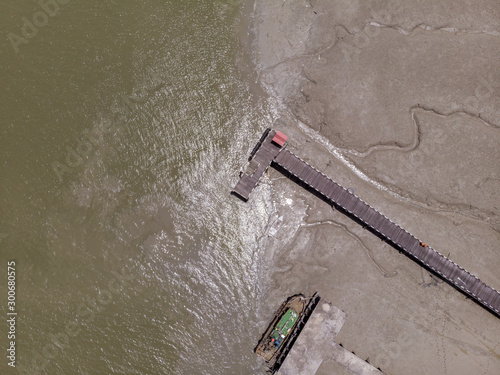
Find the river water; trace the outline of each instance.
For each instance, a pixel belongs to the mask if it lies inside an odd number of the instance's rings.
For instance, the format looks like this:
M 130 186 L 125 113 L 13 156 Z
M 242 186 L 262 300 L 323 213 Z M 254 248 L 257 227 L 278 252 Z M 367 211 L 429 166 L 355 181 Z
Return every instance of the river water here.
M 7 259 L 17 261 L 17 374 L 253 374 L 260 371 L 252 350 L 262 330 L 259 313 L 261 240 L 272 209 L 265 185 L 246 206 L 228 193 L 250 149 L 270 121 L 271 105 L 252 86 L 256 80 L 240 39 L 245 19 L 239 3 L 233 0 L 167 1 L 62 1 L 46 6 L 27 0 L 14 2 L 1 0 L 0 20 L 2 32 L 1 51 L 0 151 L 1 171 L 1 275 L 4 280 Z M 0 374 L 15 373 L 1 360 Z M 5 297 L 0 303 L 4 312 Z

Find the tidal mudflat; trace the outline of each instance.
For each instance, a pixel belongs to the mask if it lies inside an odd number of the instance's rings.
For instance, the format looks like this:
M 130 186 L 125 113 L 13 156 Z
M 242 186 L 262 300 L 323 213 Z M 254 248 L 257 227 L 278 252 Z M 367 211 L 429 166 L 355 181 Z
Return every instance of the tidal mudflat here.
M 499 131 L 500 97 L 500 51 L 496 48 L 500 35 L 500 6 L 492 1 L 482 1 L 471 8 L 465 2 L 405 1 L 365 3 L 348 1 L 298 1 L 255 1 L 250 31 L 260 82 L 274 100 L 276 111 L 274 127 L 290 135 L 289 148 L 345 187 L 351 187 L 357 195 L 412 233 L 496 289 L 500 289 L 500 209 Z M 346 323 L 335 340 L 387 374 L 469 374 L 473 373 L 496 374 L 500 369 L 500 321 L 447 284 L 442 282 L 355 223 L 273 170 L 269 175 L 276 215 L 284 215 L 284 225 L 266 247 L 263 263 L 268 276 L 265 291 L 267 300 L 278 300 L 297 291 L 308 293 L 316 291 L 347 314 Z M 324 362 L 318 371 L 327 373 L 332 364 Z

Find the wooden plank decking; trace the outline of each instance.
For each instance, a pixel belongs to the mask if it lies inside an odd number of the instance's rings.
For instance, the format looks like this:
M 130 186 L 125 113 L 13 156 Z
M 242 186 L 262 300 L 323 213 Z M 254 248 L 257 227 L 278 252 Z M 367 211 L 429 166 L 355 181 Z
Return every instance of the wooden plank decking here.
M 270 164 L 287 173 L 314 191 L 325 200 L 335 205 L 370 228 L 417 262 L 431 270 L 496 315 L 500 318 L 500 293 L 480 280 L 475 276 L 422 242 L 411 234 L 322 173 L 286 149 L 278 146 L 271 141 L 275 131 L 270 131 L 256 152 L 253 158 L 258 164 L 256 171 L 250 176 L 243 173 L 233 191 L 246 201 L 261 177 Z
M 272 130 L 266 130 L 263 137 L 253 150 L 249 161 L 256 167 L 255 170 L 251 170 L 250 172 L 242 172 L 240 175 L 240 179 L 236 186 L 231 191 L 245 201 L 247 201 L 251 192 L 257 185 L 260 179 L 270 165 L 271 163 L 281 150 L 281 147 L 272 142 L 272 140 L 276 132 Z

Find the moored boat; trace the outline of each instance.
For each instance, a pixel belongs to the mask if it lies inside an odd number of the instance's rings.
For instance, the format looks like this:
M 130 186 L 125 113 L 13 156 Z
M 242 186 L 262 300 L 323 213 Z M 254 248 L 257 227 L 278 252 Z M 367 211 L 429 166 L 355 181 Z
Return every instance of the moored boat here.
M 269 370 L 273 373 L 278 370 L 292 346 L 320 299 L 316 292 L 310 299 L 301 294 L 297 294 L 290 297 L 284 302 L 276 312 L 272 321 L 261 338 L 254 350 L 256 354 L 265 360 L 269 367 Z

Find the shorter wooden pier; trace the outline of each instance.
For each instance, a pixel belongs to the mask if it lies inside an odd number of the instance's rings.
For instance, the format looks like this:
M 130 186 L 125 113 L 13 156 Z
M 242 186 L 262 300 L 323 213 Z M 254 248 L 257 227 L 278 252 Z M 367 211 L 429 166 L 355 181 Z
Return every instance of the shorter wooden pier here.
M 249 195 L 267 169 L 271 165 L 303 186 L 325 201 L 333 205 L 392 245 L 400 251 L 450 284 L 500 318 L 500 293 L 449 259 L 427 245 L 405 230 L 391 220 L 321 172 L 316 169 L 285 148 L 282 142 L 276 143 L 276 136 L 282 137 L 282 133 L 268 129 L 252 152 L 247 171 L 241 174 L 239 181 L 231 192 L 245 201 L 249 200 Z
M 240 173 L 240 179 L 232 191 L 232 193 L 236 194 L 245 201 L 247 201 L 251 192 L 257 185 L 260 179 L 272 162 L 282 149 L 282 146 L 272 141 L 277 133 L 270 129 L 266 129 L 262 137 L 252 151 L 249 159 L 249 163 L 245 172 Z

